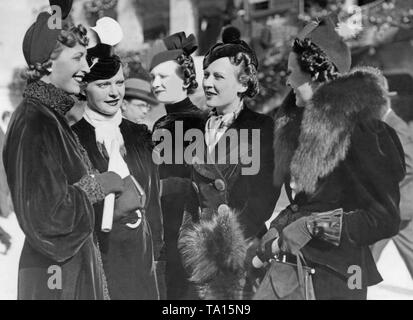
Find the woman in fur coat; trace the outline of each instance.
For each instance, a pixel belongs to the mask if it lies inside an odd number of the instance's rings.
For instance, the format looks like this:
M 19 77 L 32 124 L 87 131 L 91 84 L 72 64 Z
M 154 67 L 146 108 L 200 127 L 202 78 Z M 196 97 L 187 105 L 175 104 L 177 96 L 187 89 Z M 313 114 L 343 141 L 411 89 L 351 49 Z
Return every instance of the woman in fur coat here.
M 357 69 L 347 73 L 350 65 L 350 58 L 348 49 L 336 33 L 332 21 L 328 18 L 319 24 L 313 23 L 305 27 L 295 41 L 288 62 L 288 84 L 292 87 L 296 97 L 296 106 L 285 112 L 276 120 L 275 139 L 275 180 L 277 184 L 286 183 L 292 203 L 272 221 L 269 231 L 262 240 L 257 254 L 261 260 L 268 260 L 280 251 L 295 254 L 301 251 L 308 264 L 316 270 L 313 280 L 316 299 L 366 299 L 367 287 L 379 283 L 381 279 L 368 246 L 379 240 L 397 234 L 400 220 L 399 213 L 399 183 L 404 177 L 404 158 L 402 148 L 394 130 L 380 120 L 386 104 L 386 93 L 377 74 L 368 69 Z

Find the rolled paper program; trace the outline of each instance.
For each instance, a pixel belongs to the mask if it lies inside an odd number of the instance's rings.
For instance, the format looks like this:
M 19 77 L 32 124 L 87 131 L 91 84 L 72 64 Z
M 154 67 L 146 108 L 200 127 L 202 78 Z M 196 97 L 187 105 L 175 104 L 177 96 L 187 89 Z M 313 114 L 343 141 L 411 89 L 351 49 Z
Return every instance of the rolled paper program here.
M 116 173 L 123 179 L 131 174 L 130 173 L 128 168 L 120 153 L 120 147 L 117 140 L 115 139 L 110 142 L 108 141 L 104 141 L 105 148 L 110 151 L 109 158 L 108 171 L 112 171 Z M 104 232 L 110 232 L 112 229 L 114 212 L 115 200 L 115 194 L 111 193 L 105 197 L 103 210 L 101 230 Z

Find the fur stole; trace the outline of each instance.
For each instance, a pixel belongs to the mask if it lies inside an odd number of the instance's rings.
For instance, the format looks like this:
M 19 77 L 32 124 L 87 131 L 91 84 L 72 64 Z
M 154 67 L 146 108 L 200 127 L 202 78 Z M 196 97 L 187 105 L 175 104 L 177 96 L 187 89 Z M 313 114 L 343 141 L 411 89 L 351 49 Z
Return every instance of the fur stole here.
M 245 283 L 245 263 L 247 244 L 235 213 L 229 210 L 228 212 L 220 213 L 215 214 L 211 219 L 203 219 L 198 223 L 194 223 L 182 231 L 180 242 L 183 244 L 181 250 L 185 267 L 189 270 L 191 275 L 190 281 L 196 284 L 198 288 L 199 294 L 202 299 L 226 299 L 233 300 L 242 298 L 242 294 Z
M 302 121 L 298 147 L 293 157 L 290 168 L 291 174 L 297 185 L 297 192 L 303 191 L 310 194 L 314 192 L 319 179 L 325 177 L 333 171 L 341 161 L 345 159 L 350 146 L 352 133 L 357 123 L 366 123 L 374 119 L 380 119 L 387 106 L 386 92 L 381 85 L 380 76 L 374 68 L 358 68 L 349 73 L 322 85 L 315 92 L 311 103 L 305 109 Z
M 273 178 L 274 186 L 280 187 L 289 179 L 290 171 L 290 166 L 293 155 L 298 146 L 298 139 L 300 132 L 300 127 L 303 115 L 304 108 L 297 107 L 295 103 L 295 96 L 292 90 L 287 96 L 275 116 L 274 131 L 274 140 L 273 144 L 274 156 L 274 171 Z

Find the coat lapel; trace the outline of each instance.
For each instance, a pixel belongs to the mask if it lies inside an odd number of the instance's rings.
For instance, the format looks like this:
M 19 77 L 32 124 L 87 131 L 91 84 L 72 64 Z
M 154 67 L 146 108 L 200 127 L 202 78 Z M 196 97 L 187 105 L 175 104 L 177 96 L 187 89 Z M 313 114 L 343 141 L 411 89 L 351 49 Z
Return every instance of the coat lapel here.
M 204 139 L 202 140 L 205 155 L 204 160 L 205 165 L 203 169 L 199 168 L 197 170 L 203 171 L 206 175 L 205 169 L 207 169 L 209 177 L 222 178 L 228 179 L 241 163 L 241 158 L 247 153 L 251 151 L 251 146 L 250 141 L 240 141 L 240 129 L 249 129 L 250 126 L 249 121 L 249 116 L 250 110 L 245 106 L 238 116 L 230 126 L 224 135 L 219 139 L 212 152 L 209 152 Z M 220 152 L 218 146 L 226 136 L 226 133 L 230 130 L 235 130 L 237 133 L 237 139 L 227 139 L 225 146 L 225 153 Z M 231 163 L 232 158 L 236 160 Z M 228 140 L 230 141 L 228 145 Z

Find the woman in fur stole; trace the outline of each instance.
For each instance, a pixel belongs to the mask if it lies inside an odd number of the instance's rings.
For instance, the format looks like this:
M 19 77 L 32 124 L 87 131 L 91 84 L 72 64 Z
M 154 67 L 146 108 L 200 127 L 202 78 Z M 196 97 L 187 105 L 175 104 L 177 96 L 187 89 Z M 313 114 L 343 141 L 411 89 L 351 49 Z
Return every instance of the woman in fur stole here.
M 191 273 L 191 280 L 198 285 L 200 297 L 204 299 L 239 299 L 248 298 L 251 291 L 253 277 L 249 273 L 249 267 L 259 241 L 265 223 L 272 215 L 279 190 L 275 190 L 272 183 L 273 161 L 273 120 L 269 117 L 249 110 L 244 103 L 244 98 L 248 97 L 253 98 L 258 91 L 257 69 L 258 63 L 255 54 L 245 42 L 239 39 L 239 33 L 234 27 L 223 32 L 223 42 L 212 47 L 205 57 L 203 86 L 206 96 L 207 104 L 212 110 L 205 125 L 204 136 L 195 147 L 197 151 L 203 150 L 204 158 L 193 162 L 191 194 L 188 198 L 180 240 L 180 248 L 186 265 Z M 254 172 L 244 172 L 245 167 L 250 167 L 241 158 L 257 150 L 252 165 L 258 169 Z M 252 138 L 254 131 L 258 134 L 258 142 Z M 241 132 L 247 132 L 248 136 L 243 137 Z M 237 140 L 231 139 L 233 133 Z
M 332 20 L 328 18 L 318 23 L 309 23 L 295 40 L 288 62 L 288 84 L 292 87 L 296 97 L 296 106 L 285 112 L 276 120 L 275 139 L 275 181 L 277 185 L 286 183 L 292 203 L 274 219 L 269 230 L 262 240 L 257 254 L 263 262 L 281 251 L 297 255 L 300 250 L 309 265 L 315 268 L 313 282 L 316 299 L 366 299 L 367 287 L 379 283 L 381 279 L 368 246 L 377 241 L 397 234 L 399 225 L 399 183 L 404 177 L 404 158 L 402 148 L 394 130 L 380 120 L 386 104 L 386 93 L 377 74 L 368 69 L 357 69 L 348 73 L 350 62 L 349 50 L 336 32 Z

